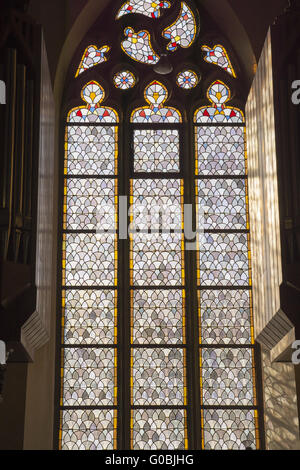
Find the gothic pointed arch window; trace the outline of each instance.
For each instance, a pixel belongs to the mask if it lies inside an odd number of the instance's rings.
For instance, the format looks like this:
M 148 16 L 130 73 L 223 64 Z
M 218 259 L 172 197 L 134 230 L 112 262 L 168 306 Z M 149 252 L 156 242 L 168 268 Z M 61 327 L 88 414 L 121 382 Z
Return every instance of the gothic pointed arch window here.
M 193 1 L 151 2 L 147 0 L 127 0 L 106 9 L 80 45 L 70 68 L 64 99 L 64 153 L 62 169 L 62 241 L 59 295 L 57 399 L 56 432 L 58 449 L 129 449 L 137 450 L 232 449 L 261 448 L 262 433 L 256 362 L 259 358 L 253 335 L 251 284 L 250 226 L 248 208 L 246 136 L 244 112 L 243 74 L 232 49 L 206 13 L 204 31 L 213 31 L 202 35 L 201 12 Z

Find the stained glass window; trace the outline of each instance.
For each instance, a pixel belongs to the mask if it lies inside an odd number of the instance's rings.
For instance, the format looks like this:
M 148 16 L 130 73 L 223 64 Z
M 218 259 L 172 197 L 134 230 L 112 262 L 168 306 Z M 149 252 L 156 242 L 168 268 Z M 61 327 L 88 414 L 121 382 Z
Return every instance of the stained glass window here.
M 144 97 L 149 106 L 137 109 L 132 112 L 131 121 L 135 124 L 147 124 L 145 129 L 134 128 L 133 138 L 134 142 L 133 168 L 134 174 L 130 184 L 130 203 L 134 209 L 131 215 L 130 266 L 131 308 L 131 384 L 132 425 L 131 440 L 133 449 L 185 449 L 187 445 L 186 432 L 186 380 L 185 289 L 183 219 L 183 207 L 184 185 L 180 175 L 180 136 L 177 127 L 155 129 L 151 129 L 152 123 L 166 123 L 174 127 L 181 122 L 181 115 L 177 109 L 165 106 L 168 96 L 168 90 L 162 83 L 154 81 L 146 87 Z M 175 430 L 176 415 L 181 421 L 179 426 Z M 169 233 L 162 233 L 166 226 L 170 229 Z M 175 173 L 176 178 L 166 175 Z
M 161 13 L 161 8 L 170 8 L 170 1 L 163 1 L 155 0 L 157 1 L 147 0 L 129 0 L 124 2 L 117 15 L 117 19 L 123 16 L 128 14 L 137 13 L 153 18 L 159 18 Z
M 131 292 L 132 299 L 131 300 L 133 306 L 132 317 L 133 324 L 132 331 L 132 342 L 135 344 L 180 344 L 184 343 L 184 336 L 185 332 L 183 326 L 184 301 L 181 290 L 154 290 L 144 289 L 142 290 L 135 290 Z
M 167 46 L 167 50 L 172 52 L 176 51 L 178 47 L 187 48 L 191 46 L 196 38 L 197 28 L 196 20 L 194 14 L 189 6 L 185 2 L 181 2 L 181 8 L 180 13 L 178 17 L 175 22 L 168 27 L 163 30 L 162 36 L 170 41 Z
M 254 448 L 253 443 L 257 440 L 258 430 L 255 423 L 257 423 L 257 412 L 253 410 L 230 409 L 224 410 L 218 409 L 220 410 L 205 410 L 203 418 L 204 438 L 204 442 L 206 442 L 206 449 L 213 450 L 237 450 L 250 448 Z
M 132 112 L 131 121 L 137 123 L 180 123 L 182 119 L 179 111 L 172 107 L 165 106 L 165 102 L 167 101 L 168 97 L 168 91 L 166 87 L 161 83 L 155 80 L 148 85 L 145 89 L 144 96 L 145 100 L 149 105 L 137 109 Z
M 77 450 L 141 450 L 232 449 L 259 448 L 261 444 L 259 423 L 261 412 L 255 363 L 259 354 L 254 341 L 252 308 L 250 234 L 247 173 L 246 131 L 243 111 L 234 104 L 228 84 L 215 78 L 216 68 L 205 65 L 204 83 L 210 83 L 209 87 L 198 86 L 200 79 L 196 58 L 218 66 L 220 75 L 236 77 L 227 51 L 220 44 L 211 48 L 195 41 L 199 30 L 198 12 L 193 2 L 181 2 L 140 0 L 121 0 L 111 9 L 107 8 L 105 18 L 97 20 L 89 35 L 93 44 L 112 44 L 109 57 L 109 46 L 88 46 L 85 51 L 75 78 L 68 83 L 64 109 L 68 109 L 64 134 L 64 160 L 61 191 L 61 239 L 62 245 L 59 279 L 60 284 L 61 322 L 59 334 L 58 408 L 56 418 L 58 448 Z M 156 65 L 162 56 L 173 68 L 166 76 L 158 72 Z M 83 71 L 90 69 L 85 85 Z M 238 103 L 244 101 L 237 88 Z M 106 38 L 96 36 L 106 30 Z M 163 57 L 164 46 L 169 56 Z
M 170 409 L 145 409 L 141 410 L 133 410 L 133 430 L 132 428 L 133 441 L 135 444 L 135 450 L 152 450 L 156 449 L 165 450 L 184 450 L 187 432 L 186 425 L 186 415 L 185 410 L 181 409 L 172 410 Z
M 122 71 L 114 75 L 114 83 L 115 87 L 120 89 L 125 90 L 129 89 L 135 86 L 136 82 L 136 81 L 135 77 L 133 73 L 127 70 L 126 71 Z
M 136 129 L 134 133 L 134 171 L 138 173 L 146 172 L 144 173 L 178 173 L 180 169 L 179 154 L 179 139 L 178 130 L 173 130 L 169 129 L 163 130 L 144 129 L 142 130 Z M 134 119 L 139 119 L 138 114 Z
M 110 50 L 110 47 L 106 45 L 99 48 L 98 47 L 94 45 L 89 45 L 84 52 L 81 62 L 77 70 L 75 77 L 76 77 L 87 70 L 108 60 L 105 54 Z
M 196 150 L 195 173 L 198 237 L 197 266 L 199 321 L 200 367 L 200 386 L 203 429 L 202 444 L 204 449 L 242 449 L 259 447 L 256 387 L 254 367 L 254 360 L 251 285 L 251 262 L 249 236 L 247 180 L 247 167 L 245 147 L 245 134 L 243 113 L 239 109 L 225 105 L 231 98 L 230 89 L 222 82 L 216 81 L 208 89 L 207 96 L 211 104 L 200 108 L 195 113 L 195 146 Z M 240 409 L 248 406 L 248 411 Z
M 94 81 L 90 81 L 82 90 L 81 95 L 82 99 L 86 102 L 86 105 L 74 108 L 69 112 L 68 117 L 68 122 L 73 123 L 118 123 L 118 117 L 116 111 L 111 108 L 107 107 L 102 107 L 101 104 L 105 97 L 105 93 L 103 87 L 98 83 Z
M 195 122 L 208 123 L 212 122 L 217 123 L 244 123 L 244 118 L 243 113 L 237 108 L 226 106 L 226 102 L 230 101 L 231 97 L 230 89 L 223 82 L 219 81 L 215 81 L 209 88 L 207 92 L 207 97 L 210 102 L 210 106 L 204 106 L 199 109 L 195 115 Z
M 238 127 L 234 126 L 229 128 L 219 126 L 215 127 L 206 127 L 200 126 L 196 128 L 196 174 L 199 174 L 218 177 L 222 175 L 241 176 L 246 175 L 247 165 L 247 158 L 245 150 L 245 131 L 243 127 Z M 206 108 L 205 106 L 199 113 L 199 119 L 205 119 L 206 122 L 211 122 L 210 118 L 206 121 L 207 115 L 204 116 Z
M 206 52 L 204 59 L 207 62 L 215 65 L 222 68 L 236 79 L 236 75 L 226 50 L 222 45 L 215 45 L 212 49 L 208 46 L 205 45 L 201 47 L 203 51 Z
M 61 447 L 65 450 L 106 450 L 112 448 L 112 442 L 116 441 L 116 415 L 114 411 L 105 409 L 88 409 L 84 410 L 80 409 L 67 409 L 62 411 L 61 428 Z
M 152 65 L 157 63 L 160 58 L 155 52 L 152 47 L 151 42 L 150 33 L 147 31 L 140 31 L 137 33 L 134 32 L 133 28 L 129 27 L 125 29 L 124 33 L 127 39 L 123 40 L 121 44 L 122 50 L 130 57 L 134 60 L 138 62 L 144 63 L 148 65 Z
M 198 83 L 198 77 L 196 73 L 190 70 L 185 70 L 187 71 L 180 72 L 177 76 L 176 82 L 179 87 L 185 89 L 189 89 L 187 90 L 194 88 Z
M 116 210 L 117 190 L 118 136 L 118 114 L 111 108 L 102 106 L 105 96 L 104 89 L 96 82 L 92 81 L 83 87 L 81 95 L 86 104 L 73 109 L 69 112 L 65 134 L 65 159 L 62 276 L 62 310 L 61 363 L 61 383 L 60 448 L 65 449 L 103 449 L 112 449 L 116 447 L 117 405 L 117 354 L 116 350 L 117 332 L 117 240 L 115 232 L 117 226 Z M 100 231 L 98 216 L 104 206 L 114 207 L 112 219 L 107 232 Z

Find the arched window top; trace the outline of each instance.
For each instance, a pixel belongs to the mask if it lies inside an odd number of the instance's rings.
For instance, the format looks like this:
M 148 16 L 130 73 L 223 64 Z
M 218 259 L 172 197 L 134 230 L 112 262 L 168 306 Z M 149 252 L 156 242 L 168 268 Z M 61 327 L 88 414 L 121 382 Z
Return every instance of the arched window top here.
M 113 109 L 109 107 L 102 107 L 101 104 L 105 98 L 105 92 L 102 86 L 98 82 L 94 81 L 89 81 L 83 88 L 81 92 L 81 98 L 86 102 L 86 106 L 81 106 L 74 108 L 69 112 L 67 120 L 68 122 L 79 123 L 87 123 L 91 122 L 96 123 L 118 123 L 119 121 L 117 112 Z
M 182 118 L 180 112 L 176 108 L 172 107 L 165 107 L 164 104 L 168 98 L 168 91 L 166 87 L 161 83 L 157 81 L 153 81 L 145 88 L 144 95 L 145 100 L 150 106 L 146 106 L 135 109 L 132 113 L 131 118 L 131 122 L 138 123 L 182 123 Z
M 240 109 L 233 107 L 226 106 L 226 104 L 231 98 L 231 93 L 229 87 L 220 81 L 216 81 L 209 86 L 207 93 L 207 97 L 211 104 L 210 106 L 204 106 L 200 108 L 195 112 L 194 119 L 195 123 L 244 123 L 244 117 L 243 113 Z
M 65 88 L 64 109 L 70 109 L 64 131 L 64 166 L 61 178 L 61 255 L 59 266 L 61 313 L 58 371 L 59 389 L 57 396 L 57 440 L 62 449 L 132 450 L 238 449 L 259 447 L 259 405 L 255 385 L 254 340 L 253 335 L 246 143 L 243 111 L 232 106 L 242 107 L 248 90 L 243 85 L 243 75 L 230 44 L 215 29 L 215 18 L 203 13 L 204 33 L 198 38 L 200 12 L 195 1 L 120 0 L 107 2 L 106 9 L 87 34 L 75 56 Z M 106 92 L 111 100 L 115 109 L 105 106 Z M 238 99 L 230 104 L 231 92 Z M 80 91 L 83 102 L 77 101 Z

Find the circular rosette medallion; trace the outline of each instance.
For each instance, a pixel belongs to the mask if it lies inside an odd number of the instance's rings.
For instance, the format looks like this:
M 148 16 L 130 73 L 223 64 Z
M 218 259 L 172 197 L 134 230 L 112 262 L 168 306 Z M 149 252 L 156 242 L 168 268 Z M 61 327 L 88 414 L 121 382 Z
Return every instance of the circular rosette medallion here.
M 136 79 L 133 73 L 129 71 L 122 71 L 115 74 L 113 79 L 115 87 L 119 89 L 126 90 L 134 87 L 136 83 Z
M 197 85 L 199 81 L 198 77 L 196 73 L 190 70 L 187 70 L 182 72 L 177 75 L 177 84 L 180 88 L 187 89 L 191 89 L 197 86 Z

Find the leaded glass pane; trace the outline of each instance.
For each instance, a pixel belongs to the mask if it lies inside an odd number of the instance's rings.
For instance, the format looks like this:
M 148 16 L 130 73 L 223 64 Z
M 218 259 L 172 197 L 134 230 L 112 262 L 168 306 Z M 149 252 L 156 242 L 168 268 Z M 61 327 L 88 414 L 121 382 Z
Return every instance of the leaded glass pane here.
M 256 449 L 256 437 L 257 431 L 255 421 L 256 421 L 255 416 L 256 412 L 253 410 L 247 410 L 230 409 L 226 410 L 206 410 L 203 412 L 204 428 L 204 445 L 205 449 L 224 450 L 244 450 L 248 448 Z
M 198 180 L 197 184 L 198 202 L 199 214 L 202 218 L 198 220 L 198 226 L 202 228 L 202 221 L 204 215 L 204 228 L 207 229 L 231 230 L 233 229 L 238 230 L 247 229 L 246 198 L 246 185 L 245 180 L 235 179 L 209 179 L 207 180 Z
M 116 404 L 115 393 L 116 392 L 115 349 L 107 348 L 90 349 L 82 348 L 64 348 L 64 357 L 63 406 L 112 406 Z
M 141 172 L 154 173 L 158 172 L 167 173 L 178 173 L 180 169 L 179 156 L 179 135 L 178 130 L 168 129 L 169 130 L 137 129 L 134 132 L 134 171 L 138 173 Z
M 117 128 L 107 126 L 103 127 L 95 126 L 74 126 L 66 127 L 66 145 L 65 174 L 71 175 L 103 175 L 115 175 L 117 168 L 116 160 L 117 156 L 117 147 L 118 143 Z
M 113 344 L 116 340 L 115 336 L 116 320 L 116 306 L 117 294 L 115 290 L 68 290 L 64 292 L 63 302 L 64 318 L 64 343 L 69 345 L 88 344 Z
M 200 236 L 199 251 L 199 266 L 198 281 L 204 286 L 249 286 L 248 245 L 248 235 L 243 233 L 231 234 L 205 233 Z
M 182 344 L 184 340 L 183 321 L 184 323 L 184 291 L 180 290 L 138 290 L 132 291 L 132 315 L 133 319 L 132 340 L 133 344 Z
M 252 353 L 252 349 L 207 349 L 203 348 L 201 351 L 202 394 L 204 406 L 211 405 L 227 406 L 240 405 L 251 406 L 255 405 L 253 394 L 253 382 Z
M 131 246 L 131 277 L 133 285 L 140 286 L 171 286 L 182 285 L 184 281 L 183 250 L 183 244 L 182 235 L 174 233 L 166 234 L 144 234 L 136 234 L 132 235 Z
M 185 411 L 181 409 L 172 410 L 164 409 L 150 409 L 146 410 L 132 410 L 132 446 L 134 450 L 185 450 L 186 424 Z
M 70 286 L 111 286 L 115 285 L 116 275 L 116 237 L 112 234 L 98 234 L 70 233 L 64 235 L 65 243 L 65 249 L 63 261 L 63 265 L 65 265 L 64 275 L 65 285 Z
M 132 180 L 132 196 L 131 200 L 133 212 L 132 215 L 132 228 L 143 230 L 150 229 L 153 231 L 161 229 L 168 230 L 177 230 L 181 231 L 182 227 L 182 208 L 183 184 L 181 180 L 169 179 L 139 179 L 137 180 Z
M 110 450 L 114 449 L 114 445 L 116 438 L 116 411 L 110 410 L 64 410 L 62 413 L 61 436 L 61 450 Z
M 132 403 L 136 406 L 161 405 L 176 406 L 185 405 L 185 392 L 184 381 L 185 373 L 184 354 L 183 350 L 175 348 L 170 349 L 164 348 L 132 348 Z
M 246 290 L 201 290 L 199 293 L 200 319 L 200 342 L 203 344 L 251 344 L 251 323 L 250 300 L 250 291 Z
M 196 127 L 196 156 L 197 162 L 196 169 L 196 173 L 203 176 L 210 175 L 220 176 L 225 175 L 243 175 L 246 173 L 245 164 L 245 152 L 244 131 L 244 127 L 227 127 L 220 126 L 216 127 Z
M 74 178 L 66 180 L 65 185 L 66 194 L 65 197 L 65 228 L 68 230 L 97 230 L 100 226 L 101 222 L 101 229 L 112 230 L 116 230 L 116 214 L 115 199 L 117 188 L 116 180 L 106 179 L 87 179 Z M 105 226 L 103 226 L 103 221 L 107 213 Z

